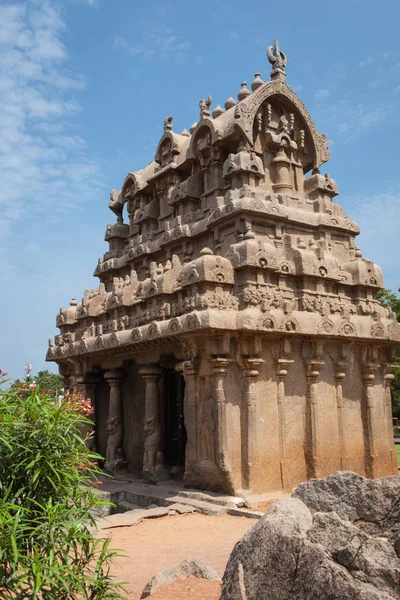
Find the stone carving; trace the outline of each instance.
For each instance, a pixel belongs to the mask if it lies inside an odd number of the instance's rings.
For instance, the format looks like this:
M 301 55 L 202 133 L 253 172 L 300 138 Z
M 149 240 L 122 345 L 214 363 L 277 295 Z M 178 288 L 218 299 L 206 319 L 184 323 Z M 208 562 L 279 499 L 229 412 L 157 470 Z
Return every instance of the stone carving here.
M 203 99 L 199 102 L 200 110 L 200 117 L 210 116 L 210 107 L 212 103 L 212 97 L 209 95 L 207 99 Z
M 160 449 L 161 439 L 161 426 L 159 422 L 156 422 L 155 417 L 150 417 L 145 419 L 144 426 L 145 441 L 144 442 L 144 449 L 143 468 L 145 469 L 152 470 L 163 466 L 163 457 Z
M 108 431 L 107 449 L 106 458 L 106 462 L 114 472 L 117 459 L 121 456 L 123 437 L 123 431 L 121 417 L 115 416 L 107 421 Z
M 276 39 L 273 46 L 268 47 L 267 51 L 268 61 L 272 64 L 273 68 L 271 74 L 271 79 L 274 80 L 276 79 L 283 80 L 286 78 L 286 74 L 284 70 L 287 64 L 287 59 L 285 54 L 280 50 L 278 40 Z
M 210 117 L 211 97 L 200 101 L 200 121 L 179 134 L 172 131 L 172 117 L 166 118 L 153 161 L 139 171 L 128 173 L 120 190 L 111 191 L 109 206 L 117 220 L 106 228 L 107 249 L 94 270 L 100 284 L 59 311 L 56 322 L 61 332 L 49 345 L 47 359 L 57 362 L 70 387 L 76 379 L 77 363 L 83 377 L 95 376 L 101 398 L 96 407 L 98 447 L 103 447 L 108 472 L 123 471 L 125 446 L 131 469 L 142 468 L 147 482 L 156 483 L 165 473 L 163 451 L 171 449 L 167 424 L 170 408 L 159 395 L 168 383 L 172 405 L 179 406 L 179 459 L 187 485 L 209 487 L 236 494 L 240 489 L 256 494 L 291 488 L 296 482 L 345 466 L 373 476 L 397 473 L 391 440 L 389 384 L 392 373 L 387 353 L 400 342 L 400 328 L 394 314 L 378 304 L 377 291 L 383 284 L 382 272 L 372 261 L 364 259 L 354 240 L 360 231 L 335 200 L 339 187 L 330 175 L 318 169 L 329 157 L 327 138 L 318 132 L 303 103 L 285 81 L 286 57 L 277 42 L 266 51 L 272 66 L 271 81 L 264 83 L 257 74 L 249 90 L 243 81 L 237 101 L 228 97 L 224 111 L 218 106 Z M 129 370 L 128 383 L 121 385 L 122 373 L 114 365 Z M 122 222 L 125 204 L 129 222 Z M 343 352 L 343 342 L 353 351 Z M 105 408 L 109 386 L 109 411 Z M 184 450 L 184 425 L 188 444 Z
M 199 419 L 201 435 L 200 438 L 200 456 L 202 460 L 208 461 L 213 463 L 215 460 L 215 430 L 216 432 L 215 416 L 213 406 L 214 401 L 212 397 L 206 397 L 202 402 L 200 406 L 200 412 Z

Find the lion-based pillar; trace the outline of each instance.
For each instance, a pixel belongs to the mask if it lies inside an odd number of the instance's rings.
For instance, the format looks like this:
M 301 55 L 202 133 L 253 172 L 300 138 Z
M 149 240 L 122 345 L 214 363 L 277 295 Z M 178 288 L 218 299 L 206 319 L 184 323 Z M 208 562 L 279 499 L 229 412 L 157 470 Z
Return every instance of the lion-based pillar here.
M 115 473 L 117 469 L 123 462 L 124 457 L 123 446 L 123 432 L 124 434 L 123 421 L 122 392 L 122 381 L 124 377 L 124 372 L 118 369 L 114 369 L 104 372 L 104 379 L 108 382 L 110 390 L 109 399 L 109 407 L 107 424 L 108 432 L 105 468 L 107 472 Z
M 151 483 L 155 483 L 165 478 L 164 463 L 164 459 L 162 449 L 162 430 L 160 416 L 159 382 L 163 371 L 158 365 L 147 365 L 140 368 L 139 373 L 145 380 L 145 406 L 144 429 L 143 477 L 145 482 Z
M 88 374 L 77 379 L 78 386 L 78 390 L 88 401 L 89 399 L 92 409 L 92 413 L 88 417 L 93 423 L 87 425 L 82 432 L 82 434 L 85 438 L 88 437 L 87 441 L 87 445 L 90 450 L 94 452 L 96 451 L 95 429 L 96 429 L 95 416 L 95 404 L 96 388 L 99 380 L 95 377 Z

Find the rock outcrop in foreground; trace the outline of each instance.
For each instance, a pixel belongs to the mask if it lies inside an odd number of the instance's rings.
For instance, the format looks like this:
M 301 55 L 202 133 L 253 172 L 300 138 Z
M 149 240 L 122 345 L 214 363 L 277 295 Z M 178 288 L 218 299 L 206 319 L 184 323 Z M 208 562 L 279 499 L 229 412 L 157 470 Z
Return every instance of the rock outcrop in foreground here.
M 390 477 L 377 480 L 368 480 L 354 473 L 341 471 L 333 474 L 322 480 L 312 480 L 298 487 L 290 499 L 277 501 L 262 518 L 236 545 L 231 555 L 224 575 L 221 600 L 354 600 L 387 600 L 400 597 L 400 477 Z

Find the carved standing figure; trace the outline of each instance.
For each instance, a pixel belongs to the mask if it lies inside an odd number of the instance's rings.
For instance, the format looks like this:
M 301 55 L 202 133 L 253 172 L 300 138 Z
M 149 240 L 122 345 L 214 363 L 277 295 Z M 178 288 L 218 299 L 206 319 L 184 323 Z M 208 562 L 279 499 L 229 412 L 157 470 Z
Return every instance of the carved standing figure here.
M 123 437 L 123 430 L 121 421 L 119 417 L 115 416 L 107 421 L 108 431 L 108 436 L 106 458 L 106 464 L 108 470 L 114 471 L 115 464 L 118 457 L 121 453 L 122 449 Z
M 153 470 L 163 465 L 163 456 L 160 449 L 161 445 L 161 427 L 160 423 L 157 423 L 155 417 L 150 417 L 144 420 L 144 432 L 145 436 L 144 445 L 143 469 Z

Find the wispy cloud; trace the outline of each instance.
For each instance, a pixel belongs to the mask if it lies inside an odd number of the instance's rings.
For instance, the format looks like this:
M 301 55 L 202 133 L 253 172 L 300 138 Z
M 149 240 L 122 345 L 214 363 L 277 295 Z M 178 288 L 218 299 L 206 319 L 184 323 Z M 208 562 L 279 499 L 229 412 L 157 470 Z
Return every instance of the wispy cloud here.
M 98 165 L 88 157 L 85 142 L 81 137 L 71 132 L 70 121 L 81 109 L 73 95 L 85 86 L 84 78 L 68 71 L 68 52 L 61 39 L 66 27 L 57 5 L 47 0 L 39 2 L 28 0 L 24 2 L 10 2 L 0 6 L 0 109 L 0 220 L 0 238 L 4 246 L 0 250 L 3 258 L 6 254 L 6 237 L 23 216 L 25 220 L 32 214 L 66 211 L 78 206 L 82 199 L 91 198 L 96 192 L 94 182 L 99 173 Z
M 137 43 L 133 44 L 129 42 L 123 37 L 118 34 L 114 36 L 114 47 L 129 52 L 135 59 L 148 61 L 153 60 L 169 61 L 178 63 L 182 63 L 188 58 L 190 45 L 189 42 L 181 38 L 170 29 L 164 25 L 153 25 L 152 31 L 146 30 L 146 35 Z
M 315 95 L 316 100 L 319 101 L 328 98 L 330 94 L 328 90 L 326 89 L 318 89 Z
M 400 187 L 393 187 L 382 192 L 370 195 L 365 194 L 358 196 L 342 198 L 348 213 L 360 226 L 361 232 L 359 243 L 361 250 L 368 249 L 366 257 L 373 260 L 383 269 L 386 278 L 385 282 L 386 286 L 397 290 L 400 285 L 398 278 L 398 266 L 393 258 L 397 255 L 398 243 L 398 220 L 392 217 L 400 212 Z

